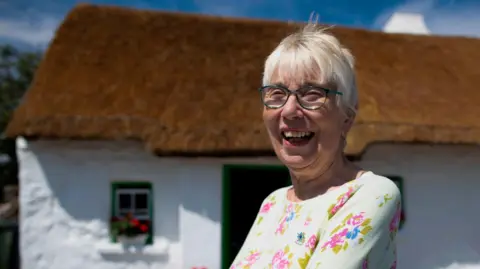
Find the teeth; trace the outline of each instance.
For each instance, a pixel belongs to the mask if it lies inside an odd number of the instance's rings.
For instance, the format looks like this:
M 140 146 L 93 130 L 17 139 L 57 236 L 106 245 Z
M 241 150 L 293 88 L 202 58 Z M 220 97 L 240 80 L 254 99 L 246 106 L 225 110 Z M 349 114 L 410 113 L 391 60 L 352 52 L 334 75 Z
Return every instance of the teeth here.
M 299 138 L 308 136 L 312 134 L 312 132 L 298 132 L 286 131 L 288 132 L 284 132 L 284 136 L 287 138 L 294 138 L 292 137 Z

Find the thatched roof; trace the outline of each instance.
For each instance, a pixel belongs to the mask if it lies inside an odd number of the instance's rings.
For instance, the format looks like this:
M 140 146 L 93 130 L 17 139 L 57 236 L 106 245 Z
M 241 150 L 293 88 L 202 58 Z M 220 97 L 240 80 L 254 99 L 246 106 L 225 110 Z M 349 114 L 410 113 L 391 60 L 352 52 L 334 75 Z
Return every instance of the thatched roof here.
M 196 15 L 143 11 L 92 5 L 80 5 L 71 11 L 59 28 L 35 77 L 33 84 L 14 114 L 6 133 L 8 137 L 20 136 L 48 138 L 85 139 L 137 139 L 145 142 L 149 149 L 165 154 L 174 153 L 249 152 L 272 151 L 261 118 L 262 105 L 256 88 L 260 85 L 263 62 L 268 54 L 285 35 L 297 29 L 294 25 L 280 22 L 221 18 Z M 332 30 L 337 37 L 352 50 L 357 59 L 357 70 L 360 93 L 360 113 L 348 140 L 347 154 L 358 154 L 370 143 L 378 141 L 444 143 L 480 143 L 480 98 L 479 39 L 389 34 L 337 27 Z

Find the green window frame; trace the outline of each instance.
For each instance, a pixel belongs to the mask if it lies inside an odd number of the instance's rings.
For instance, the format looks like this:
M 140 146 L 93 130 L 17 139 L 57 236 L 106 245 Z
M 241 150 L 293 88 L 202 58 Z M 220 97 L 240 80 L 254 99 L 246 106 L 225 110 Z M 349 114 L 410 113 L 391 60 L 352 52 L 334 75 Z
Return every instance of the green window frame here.
M 148 219 L 150 222 L 150 227 L 148 232 L 148 236 L 146 240 L 146 244 L 149 245 L 153 244 L 154 238 L 154 229 L 153 200 L 154 202 L 152 183 L 144 181 L 140 182 L 134 181 L 116 181 L 111 183 L 111 202 L 110 217 L 120 217 L 127 211 L 133 211 L 134 216 L 140 219 Z M 135 195 L 146 195 L 147 204 L 146 202 L 146 208 L 137 208 L 135 205 Z M 120 205 L 120 195 L 129 196 L 131 197 L 130 205 L 128 208 Z M 117 238 L 110 232 L 110 239 L 112 243 L 117 243 Z

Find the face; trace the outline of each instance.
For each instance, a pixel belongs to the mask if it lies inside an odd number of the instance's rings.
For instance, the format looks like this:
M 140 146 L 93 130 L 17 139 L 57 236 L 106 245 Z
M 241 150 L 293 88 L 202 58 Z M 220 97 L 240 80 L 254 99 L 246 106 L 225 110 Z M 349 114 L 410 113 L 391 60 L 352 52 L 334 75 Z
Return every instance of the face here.
M 341 109 L 337 105 L 336 99 L 338 96 L 334 94 L 328 94 L 321 108 L 314 110 L 308 110 L 302 107 L 298 102 L 295 96 L 292 93 L 283 107 L 273 109 L 264 107 L 263 118 L 276 154 L 283 163 L 292 170 L 299 170 L 323 168 L 330 163 L 343 149 L 343 136 L 347 133 L 351 125 L 351 121 Z M 334 85 L 330 85 L 323 83 L 318 83 L 318 79 L 294 78 L 273 76 L 270 84 L 282 85 L 294 92 L 305 87 L 305 85 L 312 84 L 318 85 L 327 89 L 335 89 Z

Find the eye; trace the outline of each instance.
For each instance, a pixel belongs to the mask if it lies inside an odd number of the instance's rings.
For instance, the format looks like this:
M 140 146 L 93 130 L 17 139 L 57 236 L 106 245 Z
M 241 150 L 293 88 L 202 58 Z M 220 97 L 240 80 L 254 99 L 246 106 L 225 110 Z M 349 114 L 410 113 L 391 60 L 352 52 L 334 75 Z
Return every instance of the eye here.
M 285 91 L 279 88 L 273 87 L 268 87 L 264 89 L 264 93 L 265 97 L 270 98 L 280 98 L 284 96 L 285 96 Z
M 310 88 L 305 91 L 304 92 L 302 98 L 308 100 L 315 100 L 323 98 L 326 96 L 326 92 L 325 91 L 321 89 Z

